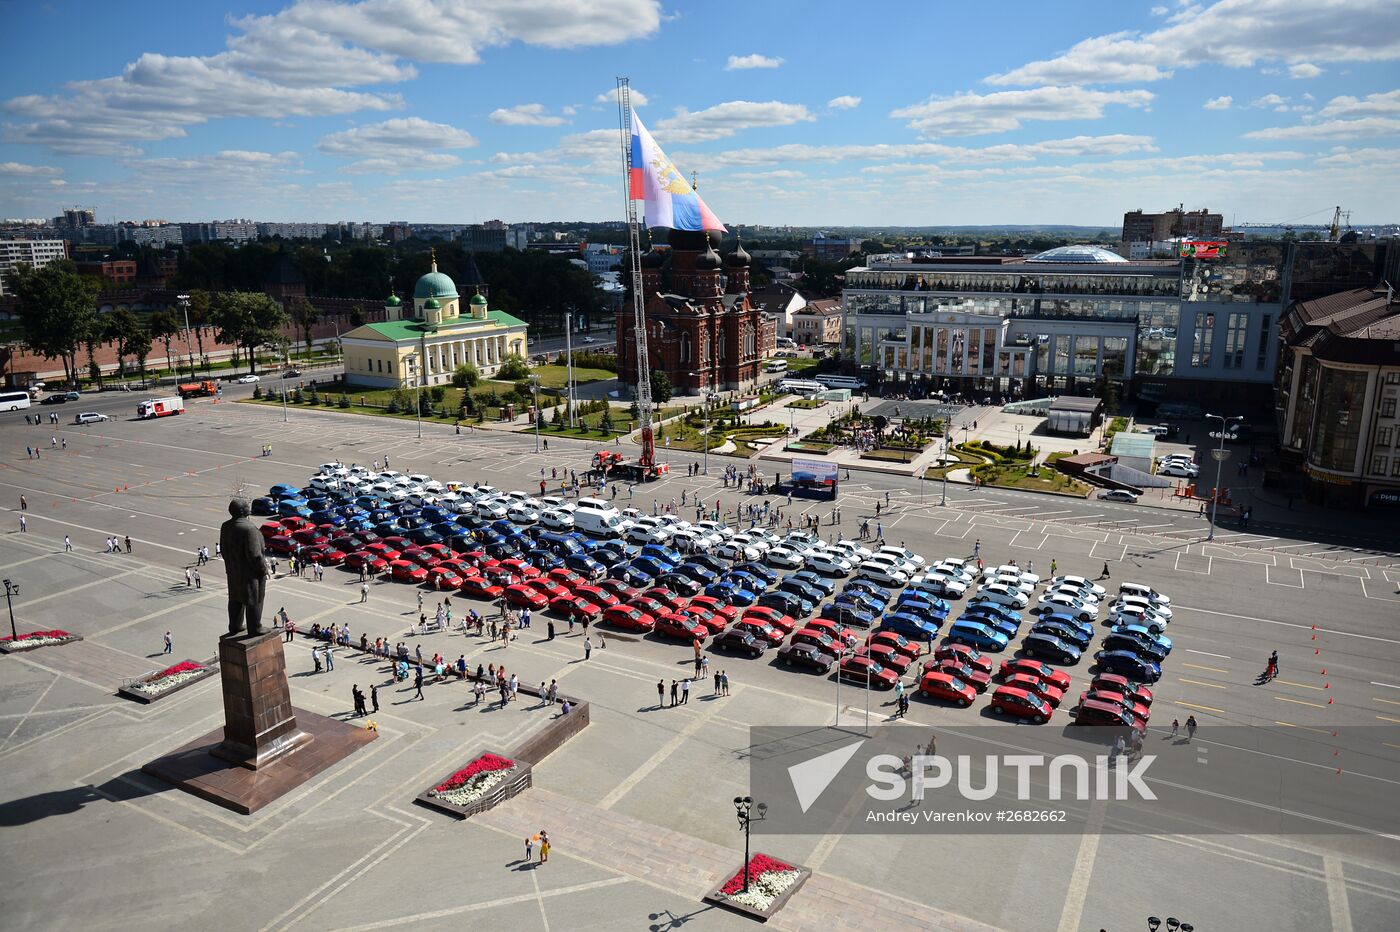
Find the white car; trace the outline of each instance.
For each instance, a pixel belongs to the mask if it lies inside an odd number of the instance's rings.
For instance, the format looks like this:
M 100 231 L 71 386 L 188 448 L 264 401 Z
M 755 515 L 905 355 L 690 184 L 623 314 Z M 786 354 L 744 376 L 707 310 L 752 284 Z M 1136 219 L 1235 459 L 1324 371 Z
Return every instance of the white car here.
M 732 537 L 735 532 L 726 525 L 718 522 L 706 520 L 703 520 L 695 523 L 695 527 L 717 536 L 722 540 L 726 540 Z
M 1034 587 L 1016 575 L 1008 574 L 1001 574 L 984 580 L 984 584 L 989 584 L 993 583 L 1002 585 L 1019 590 L 1028 596 L 1034 595 Z
M 998 583 L 988 583 L 981 586 L 977 593 L 977 597 L 1018 610 L 1023 610 L 1029 605 L 1029 599 L 1026 594 L 1019 589 L 1011 587 Z
M 503 519 L 507 517 L 507 507 L 501 500 L 494 498 L 485 498 L 477 501 L 474 506 L 475 513 L 481 517 L 491 519 Z
M 572 505 L 565 502 L 562 498 L 555 496 L 545 496 L 538 499 L 542 509 L 565 509 L 568 505 L 568 510 L 572 510 Z
M 1100 491 L 1096 497 L 1100 500 L 1114 501 L 1124 503 L 1135 504 L 1139 498 L 1139 494 L 1123 489 L 1109 489 Z
M 765 555 L 764 560 L 769 564 L 776 567 L 788 569 L 800 569 L 805 565 L 806 561 L 802 553 L 788 546 L 780 545 L 772 548 Z
M 574 529 L 574 519 L 572 513 L 559 509 L 547 509 L 540 514 L 540 523 L 551 530 L 567 531 Z
M 674 531 L 671 545 L 683 553 L 707 553 L 720 543 L 699 530 L 692 527 Z
M 507 508 L 507 518 L 517 524 L 532 524 L 540 520 L 540 512 L 527 503 L 515 503 Z
M 632 524 L 627 531 L 627 539 L 632 542 L 640 544 L 651 543 L 666 543 L 671 539 L 673 532 L 664 526 L 657 517 L 649 516 L 644 516 L 632 520 Z
M 853 562 L 858 562 L 867 559 L 873 555 L 872 551 L 855 541 L 843 538 L 830 546 L 842 551 L 847 555 L 847 559 Z
M 861 564 L 856 571 L 856 577 L 870 580 L 880 585 L 894 587 L 902 587 L 908 583 L 909 577 L 892 564 L 877 561 L 873 562 L 868 561 Z
M 371 492 L 376 495 L 387 496 L 395 487 L 391 481 L 385 480 L 374 482 L 371 488 Z
M 425 474 L 411 474 L 406 477 L 411 483 L 421 486 L 423 486 L 433 481 L 431 477 Z
M 1177 477 L 1194 478 L 1199 477 L 1199 467 L 1189 464 L 1178 462 L 1173 462 L 1158 466 L 1157 475 Z
M 936 571 L 930 571 L 917 577 L 911 582 L 911 586 L 916 586 L 923 588 L 940 597 L 961 598 L 966 592 L 969 584 L 961 579 L 948 574 Z
M 946 577 L 960 581 L 966 586 L 971 586 L 976 580 L 975 574 L 970 572 L 959 562 L 944 560 L 929 568 L 929 572 L 935 572 Z
M 1120 585 L 1119 592 L 1120 597 L 1136 597 L 1144 599 L 1155 605 L 1162 606 L 1170 606 L 1172 600 L 1165 595 L 1144 584 L 1130 582 L 1126 582 Z
M 1048 587 L 1042 595 L 1042 599 L 1055 595 L 1064 595 L 1082 602 L 1087 605 L 1097 608 L 1101 601 L 1093 592 L 1068 585 Z
M 318 472 L 324 474 L 333 474 L 346 475 L 349 471 L 343 464 L 337 461 L 332 461 L 318 465 Z
M 1019 579 L 1023 585 L 1035 586 L 1040 583 L 1040 577 L 1032 572 L 1027 571 L 1014 564 L 1007 564 L 995 567 L 988 567 L 983 574 L 984 578 L 990 580 L 1000 576 L 1011 576 Z
M 1170 606 L 1154 602 L 1134 596 L 1120 596 L 1110 607 L 1110 611 L 1115 613 L 1128 612 L 1151 612 L 1170 620 L 1173 616 L 1173 612 Z
M 885 546 L 877 549 L 876 554 L 887 554 L 896 556 L 905 564 L 912 567 L 916 570 L 925 566 L 926 562 L 923 557 L 903 547 L 891 546 Z
M 715 551 L 717 556 L 737 562 L 746 562 L 760 560 L 764 552 L 758 548 L 732 539 L 723 544 Z
M 831 549 L 818 549 L 807 557 L 807 567 L 816 572 L 826 575 L 845 575 L 851 572 L 852 565 L 841 552 Z
M 1170 618 L 1161 614 L 1150 607 L 1139 606 L 1122 608 L 1113 611 L 1109 617 L 1110 625 L 1137 625 L 1148 628 L 1152 633 L 1161 633 L 1170 622 Z
M 760 559 L 772 547 L 772 543 L 766 539 L 752 532 L 734 534 L 730 542 L 740 544 L 749 549 L 756 551 L 760 555 L 755 559 Z
M 444 490 L 444 485 L 436 480 L 429 479 L 421 483 L 422 487 L 424 491 L 434 494 L 441 494 Z
M 1084 603 L 1064 593 L 1060 593 L 1047 597 L 1043 597 L 1034 611 L 1037 614 L 1057 613 L 1070 615 L 1081 621 L 1095 621 L 1098 614 L 1098 606 Z
M 235 382 L 242 384 L 248 384 L 260 382 L 260 376 L 253 374 L 247 374 L 237 378 Z
M 1106 591 L 1103 587 L 1084 577 L 1075 575 L 1060 575 L 1047 580 L 1047 587 L 1052 589 L 1068 587 L 1091 593 L 1096 599 L 1101 600 L 1106 596 Z

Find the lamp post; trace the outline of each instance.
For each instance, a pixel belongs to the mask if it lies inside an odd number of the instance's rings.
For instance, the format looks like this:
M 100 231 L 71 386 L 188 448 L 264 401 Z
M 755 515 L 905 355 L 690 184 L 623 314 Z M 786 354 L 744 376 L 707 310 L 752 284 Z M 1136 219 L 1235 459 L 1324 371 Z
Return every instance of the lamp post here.
M 1017 450 L 1020 451 L 1021 441 L 1021 436 L 1023 428 L 1022 425 L 1016 424 L 1015 428 L 1017 435 Z
M 947 502 L 948 478 L 948 474 L 950 470 L 949 461 L 951 426 L 945 431 L 944 442 L 943 472 L 942 493 L 942 499 L 939 506 L 946 506 Z
M 540 441 L 539 424 L 541 416 L 538 401 L 539 376 L 532 373 L 529 377 L 532 386 L 532 390 L 534 405 L 534 415 L 533 413 L 535 440 L 535 453 L 540 453 Z
M 410 353 L 404 357 L 404 363 L 408 371 L 409 377 L 413 379 L 415 391 L 415 415 L 417 423 L 417 437 L 421 442 L 422 436 L 421 407 L 420 401 L 419 382 L 416 372 L 418 357 L 417 353 Z
M 177 299 L 182 309 L 184 322 L 187 350 L 187 355 L 189 359 L 191 367 L 191 377 L 192 381 L 197 378 L 197 374 L 195 370 L 195 362 L 193 356 L 190 334 L 190 327 L 188 317 L 189 302 L 190 296 L 187 294 L 178 294 Z
M 734 798 L 733 802 L 735 807 L 739 826 L 745 836 L 745 849 L 743 865 L 744 879 L 743 893 L 749 891 L 750 835 L 752 821 L 763 821 L 766 817 L 767 804 L 757 803 L 757 816 L 751 815 L 751 810 L 755 808 L 753 798 L 748 796 Z
M 19 594 L 19 586 L 6 577 L 3 581 L 11 625 L 12 631 L 12 642 L 18 640 L 16 627 L 11 597 Z
M 565 311 L 566 335 L 566 393 L 569 417 L 569 426 L 574 429 L 577 425 L 572 352 L 572 310 Z
M 282 401 L 284 412 L 284 423 L 289 422 L 289 412 L 287 399 L 286 382 L 287 372 L 290 366 L 289 357 L 286 350 L 284 348 L 284 365 L 280 380 Z
M 1219 442 L 1217 449 L 1210 451 L 1217 464 L 1216 486 L 1214 488 L 1209 530 L 1207 540 L 1213 540 L 1217 521 L 1220 492 L 1221 473 L 1224 461 L 1229 457 L 1229 453 L 1224 446 L 1228 423 L 1234 421 L 1243 421 L 1243 416 L 1226 417 L 1222 415 L 1206 414 L 1207 419 L 1218 419 L 1221 423 Z

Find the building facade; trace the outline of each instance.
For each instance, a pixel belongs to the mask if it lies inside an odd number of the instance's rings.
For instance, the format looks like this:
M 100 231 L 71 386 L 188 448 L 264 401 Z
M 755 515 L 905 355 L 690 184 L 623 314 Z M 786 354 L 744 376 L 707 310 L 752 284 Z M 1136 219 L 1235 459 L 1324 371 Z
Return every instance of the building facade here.
M 342 337 L 347 384 L 379 388 L 448 385 L 457 366 L 473 364 L 484 378 L 493 375 L 508 355 L 526 355 L 527 324 L 511 315 L 489 309 L 487 298 L 478 292 L 464 304 L 452 279 L 438 270 L 434 256 L 430 271 L 416 282 L 411 307 L 393 294 L 385 303 L 385 320 L 356 328 Z
M 803 244 L 803 253 L 814 258 L 829 261 L 838 261 L 846 259 L 851 255 L 860 251 L 861 240 L 857 238 L 839 237 L 833 237 L 819 234 L 812 237 Z
M 820 299 L 807 302 L 803 308 L 792 315 L 792 338 L 798 345 L 809 346 L 835 345 L 840 343 L 842 311 L 839 301 L 832 299 Z
M 11 269 L 18 265 L 26 265 L 35 269 L 40 269 L 54 261 L 67 258 L 67 247 L 65 241 L 58 239 L 15 239 L 11 240 L 0 240 L 0 297 L 11 294 L 6 283 L 6 279 Z
M 892 256 L 846 272 L 840 354 L 844 367 L 872 379 L 920 383 L 930 388 L 1016 397 L 1089 393 L 1101 377 L 1116 380 L 1142 400 L 1252 393 L 1262 400 L 1268 395 L 1276 358 L 1284 248 L 1279 243 L 1234 243 L 1221 257 L 1133 263 L 1102 247 L 1068 245 L 1026 258 L 909 260 Z
M 101 261 L 87 261 L 75 263 L 79 273 L 99 278 L 107 285 L 118 287 L 130 286 L 136 282 L 138 269 L 135 260 L 103 260 Z
M 1305 473 L 1305 495 L 1316 503 L 1341 507 L 1400 508 L 1400 416 L 1400 301 L 1388 287 L 1356 289 L 1293 304 L 1282 321 L 1284 348 L 1278 371 L 1276 403 L 1281 452 Z
M 773 322 L 749 300 L 749 256 L 741 246 L 721 258 L 715 247 L 720 244 L 720 234 L 672 230 L 669 234 L 669 248 L 654 247 L 641 258 L 649 364 L 653 371 L 664 371 L 678 393 L 695 394 L 707 391 L 746 390 L 758 382 L 764 349 L 774 344 Z M 635 386 L 637 375 L 634 317 L 630 300 L 617 313 L 618 378 L 625 384 Z

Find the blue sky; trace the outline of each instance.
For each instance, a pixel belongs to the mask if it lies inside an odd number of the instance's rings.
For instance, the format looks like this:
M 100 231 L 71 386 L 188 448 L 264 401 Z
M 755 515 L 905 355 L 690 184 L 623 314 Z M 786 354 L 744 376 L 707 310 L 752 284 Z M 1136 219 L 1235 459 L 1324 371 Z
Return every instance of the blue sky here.
M 429 221 L 617 219 L 623 206 L 613 77 L 630 75 L 649 129 L 682 171 L 699 171 L 702 195 L 724 222 L 796 225 L 1062 223 L 1117 225 L 1124 210 L 1207 206 L 1238 222 L 1325 221 L 1335 203 L 1351 210 L 1353 223 L 1400 221 L 1400 4 L 1390 0 L 1257 0 L 963 4 L 610 0 L 316 0 L 182 3 L 0 2 L 0 217 L 47 217 L 70 205 L 94 207 L 101 218 Z

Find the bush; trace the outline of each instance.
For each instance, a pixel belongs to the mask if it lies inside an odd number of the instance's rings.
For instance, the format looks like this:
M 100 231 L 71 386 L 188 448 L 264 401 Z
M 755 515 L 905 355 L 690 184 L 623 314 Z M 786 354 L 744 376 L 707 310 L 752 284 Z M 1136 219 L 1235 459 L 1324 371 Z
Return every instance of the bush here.
M 446 386 L 437 385 L 430 388 L 428 393 L 433 404 L 441 405 L 446 396 Z
M 386 412 L 390 414 L 394 414 L 398 413 L 400 409 L 398 403 L 398 399 L 396 395 L 392 395 L 387 401 L 385 407 Z
M 347 409 L 351 407 L 351 402 L 347 394 L 342 394 L 339 403 L 339 408 L 343 409 Z
M 480 379 L 480 374 L 474 364 L 464 363 L 454 370 L 451 381 L 454 387 L 468 389 L 476 387 Z
M 515 381 L 527 379 L 530 373 L 528 362 L 520 354 L 512 353 L 506 355 L 496 373 L 496 378 L 503 381 Z
M 613 355 L 598 353 L 590 351 L 575 351 L 573 355 L 573 362 L 576 367 L 593 368 L 616 372 L 617 366 L 617 357 Z M 562 354 L 550 364 L 559 366 L 567 366 L 567 357 Z
M 252 394 L 252 399 L 260 399 L 264 397 L 261 386 L 256 386 Z

